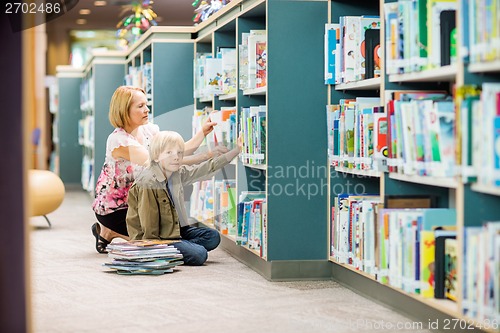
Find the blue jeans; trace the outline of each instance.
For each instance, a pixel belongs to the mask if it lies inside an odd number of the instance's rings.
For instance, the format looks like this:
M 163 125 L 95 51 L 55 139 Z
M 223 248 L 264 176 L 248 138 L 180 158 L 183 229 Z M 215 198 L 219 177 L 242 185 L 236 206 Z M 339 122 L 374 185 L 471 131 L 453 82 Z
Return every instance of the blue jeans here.
M 199 228 L 190 226 L 186 226 L 180 228 L 181 241 L 173 244 L 174 247 L 178 249 L 183 256 L 184 265 L 198 266 L 204 264 L 208 257 L 208 252 L 216 248 L 220 242 L 220 235 L 216 230 L 207 228 Z

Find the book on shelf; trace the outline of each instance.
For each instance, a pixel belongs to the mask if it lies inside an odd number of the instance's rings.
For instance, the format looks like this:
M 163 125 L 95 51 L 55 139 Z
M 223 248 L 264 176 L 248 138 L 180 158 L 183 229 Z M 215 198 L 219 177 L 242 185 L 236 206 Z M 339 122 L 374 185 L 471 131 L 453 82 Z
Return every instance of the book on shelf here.
M 423 297 L 430 298 L 434 298 L 435 274 L 435 230 L 439 228 L 454 228 L 456 223 L 456 213 L 454 209 L 442 209 L 436 208 L 425 210 L 425 212 L 421 224 L 419 227 L 421 237 L 420 238 L 420 246 L 421 264 L 420 268 L 421 294 Z
M 452 50 L 452 47 L 456 48 L 456 42 L 453 37 L 456 26 L 456 10 L 445 10 L 440 13 L 440 32 L 441 46 L 440 44 L 441 52 L 441 60 L 440 62 L 441 66 L 446 66 L 456 61 L 456 57 L 451 57 L 456 55 L 456 50 Z
M 365 30 L 372 29 L 380 29 L 380 18 L 377 16 L 342 16 L 338 18 L 341 31 L 340 40 L 340 51 L 341 55 L 340 60 L 340 76 L 342 80 L 341 83 L 347 83 L 365 79 L 365 70 L 366 66 L 365 59 L 366 52 L 365 35 Z
M 396 74 L 400 73 L 400 65 L 401 61 L 399 51 L 400 46 L 399 43 L 399 23 L 398 16 L 399 14 L 398 3 L 390 2 L 392 3 L 384 3 L 385 37 L 385 45 L 386 67 L 385 71 L 388 75 L 392 74 Z
M 340 25 L 337 23 L 325 23 L 324 46 L 324 78 L 325 84 L 333 84 L 340 83 L 340 75 L 337 75 L 338 68 L 337 68 L 340 64 L 340 57 L 338 54 L 340 51 Z
M 448 96 L 443 92 L 428 92 L 422 91 L 402 92 L 387 92 L 388 132 L 389 162 L 388 160 L 389 171 L 413 175 L 441 177 L 451 177 L 455 175 L 455 114 L 453 101 L 444 99 Z
M 240 160 L 244 163 L 255 165 L 266 164 L 266 138 L 267 116 L 267 107 L 264 105 L 258 106 L 242 107 L 241 109 L 239 125 L 243 140 L 242 152 L 240 155 Z
M 387 169 L 388 145 L 387 147 L 388 129 L 387 115 L 383 106 L 378 107 L 373 107 L 373 124 L 374 128 L 373 137 L 373 169 L 379 171 L 386 171 Z
M 331 248 L 332 255 L 338 263 L 349 264 L 358 270 L 367 272 L 369 274 L 374 274 L 376 258 L 375 254 L 377 246 L 375 231 L 377 230 L 375 214 L 375 206 L 382 202 L 378 195 L 366 195 L 338 194 L 334 200 L 334 204 L 332 208 L 332 227 Z
M 463 313 L 469 317 L 481 321 L 490 321 L 497 320 L 500 313 L 500 283 L 498 279 L 500 268 L 500 225 L 500 221 L 487 221 L 482 226 L 466 227 L 464 231 L 464 241 L 462 269 L 463 282 L 461 291 L 463 308 Z
M 435 241 L 434 230 L 440 228 L 453 228 L 456 223 L 456 214 L 454 209 L 442 209 L 438 208 L 422 209 L 385 209 L 379 209 L 378 217 L 379 249 L 380 257 L 378 261 L 379 265 L 378 269 L 379 273 L 378 280 L 413 294 L 419 294 L 426 298 L 434 298 L 435 258 Z
M 248 50 L 248 41 L 249 33 L 243 32 L 241 36 L 242 40 L 241 44 L 238 47 L 238 59 L 239 63 L 238 68 L 239 89 L 244 90 L 248 89 Z
M 453 92 L 456 112 L 455 119 L 456 123 L 455 128 L 455 151 L 456 155 L 455 159 L 455 163 L 460 166 L 459 172 L 464 182 L 472 182 L 477 181 L 477 173 L 480 163 L 478 160 L 479 155 L 474 153 L 476 150 L 481 151 L 482 137 L 481 132 L 478 133 L 480 117 L 472 115 L 480 115 L 480 89 L 474 85 L 463 85 L 465 86 L 455 87 Z
M 455 174 L 455 139 L 454 135 L 455 123 L 455 107 L 453 101 L 437 101 L 434 105 L 436 107 L 440 130 L 439 135 L 439 149 L 442 169 L 437 172 L 437 176 L 448 177 L 453 177 Z
M 371 170 L 382 171 L 385 164 L 385 150 L 386 125 L 383 108 L 379 106 L 380 98 L 364 97 L 359 97 L 355 99 L 341 99 L 338 105 L 330 105 L 326 106 L 327 118 L 328 152 L 332 165 L 359 170 Z
M 476 1 L 461 1 L 462 18 L 465 26 L 464 33 L 462 37 L 463 43 L 466 48 L 468 57 L 464 60 L 470 60 L 471 63 L 475 63 L 486 62 L 500 59 L 500 28 L 498 25 L 499 10 L 498 9 L 499 5 L 497 1 L 493 0 L 480 0 Z
M 454 39 L 456 35 L 454 13 L 457 9 L 457 0 L 422 0 L 402 1 L 384 3 L 384 17 L 386 29 L 385 39 L 386 47 L 387 67 L 386 71 L 388 75 L 415 72 L 435 68 L 453 63 L 456 59 L 456 48 L 456 43 Z
M 365 33 L 364 42 L 365 40 L 365 77 L 363 78 L 367 79 L 380 77 L 381 73 L 381 61 L 380 52 L 381 54 L 380 45 L 380 29 L 366 29 L 364 33 Z
M 223 71 L 222 66 L 222 58 L 206 58 L 204 66 L 204 96 L 210 96 L 219 95 L 223 93 L 223 79 L 222 75 Z
M 260 88 L 268 86 L 267 85 L 267 41 L 258 41 L 255 46 L 256 50 L 256 79 L 255 83 L 256 88 Z
M 375 71 L 375 60 L 379 58 L 377 53 L 375 53 L 377 44 L 375 44 L 378 36 L 378 44 L 380 44 L 379 38 L 380 38 L 380 16 L 371 16 L 365 15 L 360 17 L 359 16 L 360 25 L 357 36 L 357 42 L 358 46 L 357 53 L 356 73 L 355 77 L 357 81 L 366 79 L 367 61 L 367 54 L 371 52 L 370 57 L 373 57 L 373 63 L 370 65 L 374 72 L 368 76 L 372 77 L 380 77 L 380 66 L 378 66 L 378 71 Z M 371 49 L 367 48 L 368 44 L 366 39 L 367 33 L 370 38 L 372 38 L 369 42 Z M 370 33 L 367 31 L 373 31 Z
M 248 54 L 248 80 L 247 89 L 255 89 L 257 86 L 257 79 L 258 67 L 260 66 L 257 62 L 257 54 L 258 56 L 257 47 L 258 43 L 261 49 L 259 52 L 263 51 L 264 44 L 260 43 L 266 43 L 267 39 L 266 30 L 250 30 L 247 43 L 248 49 L 247 56 Z M 266 49 L 265 57 L 267 58 L 267 51 Z M 262 71 L 259 75 L 263 75 Z
M 431 195 L 422 195 L 401 194 L 397 195 L 386 195 L 384 198 L 384 208 L 437 208 L 437 196 Z
M 237 61 L 237 57 L 236 48 L 232 48 L 222 47 L 224 48 L 219 48 L 218 55 L 222 62 L 221 64 L 222 72 L 222 94 L 232 94 L 236 93 L 236 84 L 237 75 L 236 77 Z
M 267 217 L 267 213 L 262 209 L 268 206 L 264 205 L 265 199 L 265 192 L 242 192 L 239 197 L 239 201 L 237 205 L 237 224 L 236 243 L 239 245 L 246 246 L 261 253 L 261 245 L 263 242 L 263 234 L 268 232 L 263 229 L 268 226 L 263 224 L 263 218 Z
M 446 281 L 447 281 L 449 273 L 448 270 L 449 259 L 446 259 L 446 255 L 450 252 L 445 250 L 445 241 L 448 239 L 456 239 L 456 230 L 435 230 L 434 234 L 435 238 L 435 265 L 434 298 L 439 299 L 445 299 L 445 288 L 447 285 Z M 456 273 L 456 266 L 454 274 L 456 280 L 457 271 Z M 455 253 L 455 259 L 457 254 Z M 454 284 L 454 285 L 456 289 L 456 284 Z
M 236 224 L 236 205 L 237 207 L 235 194 L 236 186 L 236 181 L 229 179 L 225 180 L 215 180 L 214 189 L 215 187 L 214 196 L 214 224 L 215 228 L 225 235 L 235 236 Z
M 457 0 L 427 0 L 428 38 L 428 49 L 429 67 L 432 68 L 439 67 L 441 64 L 441 51 L 442 47 L 441 32 L 441 23 L 440 18 L 443 11 L 453 10 L 454 12 L 457 8 Z
M 453 301 L 457 301 L 458 295 L 457 276 L 458 272 L 458 244 L 456 239 L 452 238 L 448 238 L 444 240 L 445 244 L 445 248 L 444 265 L 445 263 L 444 276 L 445 279 L 444 288 L 446 298 Z
M 205 76 L 206 74 L 205 70 L 206 64 L 206 59 L 212 57 L 212 53 L 196 53 L 195 58 L 193 63 L 194 69 L 194 87 L 193 91 L 194 95 L 194 98 L 206 98 L 206 88 L 205 90 L 206 82 Z
M 478 183 L 487 186 L 496 187 L 500 186 L 500 174 L 498 165 L 498 161 L 500 154 L 498 142 L 498 127 L 499 121 L 495 120 L 500 116 L 500 107 L 499 103 L 500 91 L 500 83 L 483 83 L 480 102 L 473 111 L 473 133 L 477 133 L 476 139 L 477 139 L 475 148 L 473 152 L 473 158 L 476 162 L 478 173 Z

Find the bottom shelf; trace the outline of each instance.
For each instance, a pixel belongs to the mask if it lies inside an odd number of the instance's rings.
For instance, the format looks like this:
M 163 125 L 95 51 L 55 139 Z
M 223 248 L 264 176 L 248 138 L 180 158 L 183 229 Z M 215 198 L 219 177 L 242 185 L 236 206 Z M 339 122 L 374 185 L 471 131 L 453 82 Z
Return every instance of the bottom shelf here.
M 336 265 L 356 274 L 363 278 L 370 280 L 382 286 L 384 286 L 400 294 L 411 298 L 418 302 L 441 312 L 453 318 L 448 318 L 438 321 L 440 330 L 444 330 L 457 331 L 478 329 L 489 333 L 500 332 L 500 323 L 491 322 L 480 322 L 476 319 L 470 318 L 462 314 L 457 303 L 453 301 L 446 299 L 425 298 L 417 294 L 411 294 L 406 292 L 399 288 L 387 284 L 383 284 L 378 281 L 374 275 L 358 270 L 354 267 L 352 265 L 336 262 L 334 258 L 330 256 L 329 261 Z M 429 325 L 437 322 L 429 320 Z M 350 284 L 354 289 L 358 289 L 354 285 Z
M 262 258 L 259 251 L 252 249 L 245 245 L 240 245 L 236 244 L 236 236 L 226 234 L 218 233 L 222 236 L 235 243 L 235 245 L 240 247 L 240 248 L 244 249 L 257 256 L 260 258 L 265 260 L 265 258 Z M 198 221 L 198 223 L 204 226 L 212 229 L 216 229 L 213 223 L 208 221 Z

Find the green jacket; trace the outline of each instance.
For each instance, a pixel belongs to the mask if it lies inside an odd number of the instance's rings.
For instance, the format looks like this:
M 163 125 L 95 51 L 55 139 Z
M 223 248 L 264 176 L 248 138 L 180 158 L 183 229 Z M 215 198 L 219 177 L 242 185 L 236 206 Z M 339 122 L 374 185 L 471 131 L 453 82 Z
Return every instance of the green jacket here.
M 176 197 L 173 202 L 166 188 L 166 178 L 158 164 L 155 163 L 148 167 L 137 177 L 128 194 L 128 208 L 126 220 L 128 233 L 131 240 L 150 239 L 180 239 L 179 215 L 183 216 L 181 221 L 188 221 L 187 213 L 185 208 L 183 186 L 191 184 L 203 178 L 228 164 L 233 156 L 226 154 L 208 160 L 197 165 L 189 166 L 184 165 L 176 172 L 172 174 L 170 180 L 172 196 Z M 174 207 L 174 202 L 179 205 Z

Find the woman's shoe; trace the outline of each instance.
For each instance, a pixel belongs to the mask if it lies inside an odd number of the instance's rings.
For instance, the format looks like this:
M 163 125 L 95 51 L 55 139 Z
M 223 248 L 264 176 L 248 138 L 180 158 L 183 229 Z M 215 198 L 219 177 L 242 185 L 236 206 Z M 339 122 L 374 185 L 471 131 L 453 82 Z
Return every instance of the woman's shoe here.
M 107 240 L 100 236 L 100 224 L 96 223 L 92 225 L 92 233 L 96 239 L 96 249 L 98 253 L 109 253 L 106 249 L 107 245 L 111 242 Z

